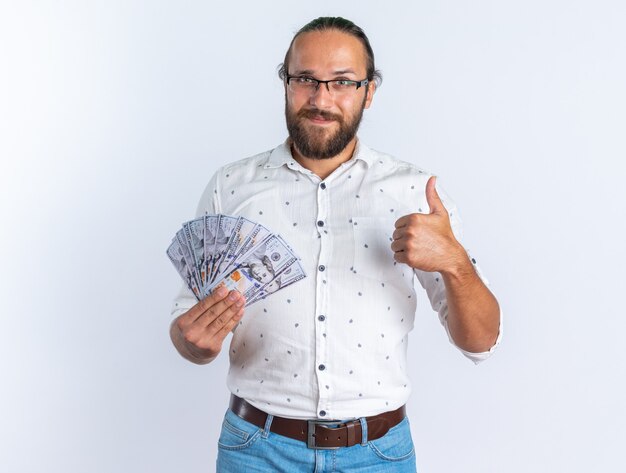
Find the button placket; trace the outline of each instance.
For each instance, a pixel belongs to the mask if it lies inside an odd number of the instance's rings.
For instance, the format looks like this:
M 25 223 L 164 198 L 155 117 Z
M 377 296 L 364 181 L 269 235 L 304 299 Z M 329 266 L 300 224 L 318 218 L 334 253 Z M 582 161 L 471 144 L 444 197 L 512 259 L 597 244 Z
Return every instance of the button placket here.
M 332 239 L 324 238 L 329 232 L 327 218 L 330 208 L 329 187 L 327 183 L 321 182 L 317 188 L 317 213 L 315 224 L 318 234 L 322 237 L 318 240 L 319 246 L 319 258 L 317 263 L 316 282 L 316 310 L 317 318 L 315 330 L 316 347 L 315 358 L 315 369 L 319 394 L 317 411 L 320 416 L 328 416 L 331 411 L 329 405 L 328 390 L 324 387 L 330 384 L 330 369 L 327 364 L 328 360 L 328 339 L 332 334 L 327 333 L 326 314 L 328 314 L 328 284 L 324 284 L 329 276 L 329 267 L 333 265 L 329 258 L 332 254 Z

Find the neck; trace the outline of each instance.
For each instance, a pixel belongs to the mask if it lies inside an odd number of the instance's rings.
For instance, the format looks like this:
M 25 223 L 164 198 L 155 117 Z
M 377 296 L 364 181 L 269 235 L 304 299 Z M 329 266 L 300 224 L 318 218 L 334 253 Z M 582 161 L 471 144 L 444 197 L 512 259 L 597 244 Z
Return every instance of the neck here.
M 330 158 L 320 159 L 310 158 L 303 155 L 297 148 L 293 142 L 290 143 L 290 147 L 292 156 L 300 165 L 309 170 L 318 176 L 323 180 L 331 174 L 343 163 L 351 159 L 353 155 L 356 145 L 357 139 L 355 136 L 344 149 L 337 155 Z

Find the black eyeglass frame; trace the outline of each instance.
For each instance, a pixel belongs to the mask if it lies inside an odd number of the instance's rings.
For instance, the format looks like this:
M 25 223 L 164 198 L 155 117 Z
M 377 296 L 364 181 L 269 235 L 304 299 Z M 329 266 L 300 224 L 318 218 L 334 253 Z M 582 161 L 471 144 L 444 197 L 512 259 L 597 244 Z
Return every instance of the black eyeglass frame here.
M 368 78 L 358 81 L 347 79 L 320 80 L 312 77 L 300 76 L 295 76 L 287 75 L 285 79 L 287 86 L 292 79 L 305 79 L 314 83 L 316 92 L 319 88 L 320 84 L 325 84 L 328 92 L 332 92 L 330 90 L 329 83 L 338 82 L 349 82 L 355 85 L 355 90 L 358 90 L 360 87 L 365 86 L 370 82 Z

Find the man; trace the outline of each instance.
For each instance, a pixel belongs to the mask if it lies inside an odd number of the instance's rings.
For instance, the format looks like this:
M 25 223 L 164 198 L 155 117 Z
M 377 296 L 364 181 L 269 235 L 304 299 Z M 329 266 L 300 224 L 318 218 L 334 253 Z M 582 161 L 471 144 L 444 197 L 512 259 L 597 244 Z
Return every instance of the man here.
M 170 337 L 181 355 L 197 364 L 209 363 L 220 353 L 225 337 L 236 328 L 229 350 L 230 366 L 227 384 L 233 395 L 225 417 L 219 443 L 218 466 L 219 472 L 266 471 L 415 471 L 415 457 L 404 407 L 411 389 L 406 372 L 406 338 L 413 325 L 415 307 L 414 274 L 425 289 L 453 343 L 475 363 L 486 358 L 498 343 L 500 314 L 498 303 L 480 278 L 475 263 L 455 237 L 459 223 L 453 204 L 435 189 L 435 179 L 414 166 L 368 148 L 355 136 L 364 110 L 370 107 L 379 78 L 369 41 L 361 29 L 343 18 L 318 18 L 301 29 L 292 40 L 280 72 L 285 88 L 285 109 L 289 139 L 274 150 L 225 166 L 214 175 L 200 202 L 198 213 L 223 213 L 255 219 L 283 236 L 301 257 L 307 278 L 246 308 L 244 299 L 236 292 L 218 291 L 197 304 L 185 288 L 176 302 Z

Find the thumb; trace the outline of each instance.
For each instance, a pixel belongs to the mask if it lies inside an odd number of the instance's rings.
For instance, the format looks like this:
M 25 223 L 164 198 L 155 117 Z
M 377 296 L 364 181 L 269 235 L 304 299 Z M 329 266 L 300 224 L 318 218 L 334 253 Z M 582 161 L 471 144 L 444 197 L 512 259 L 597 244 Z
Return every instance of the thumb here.
M 437 192 L 435 187 L 436 183 L 436 176 L 429 177 L 426 187 L 426 196 L 427 202 L 429 206 L 431 214 L 447 213 L 446 209 Z

